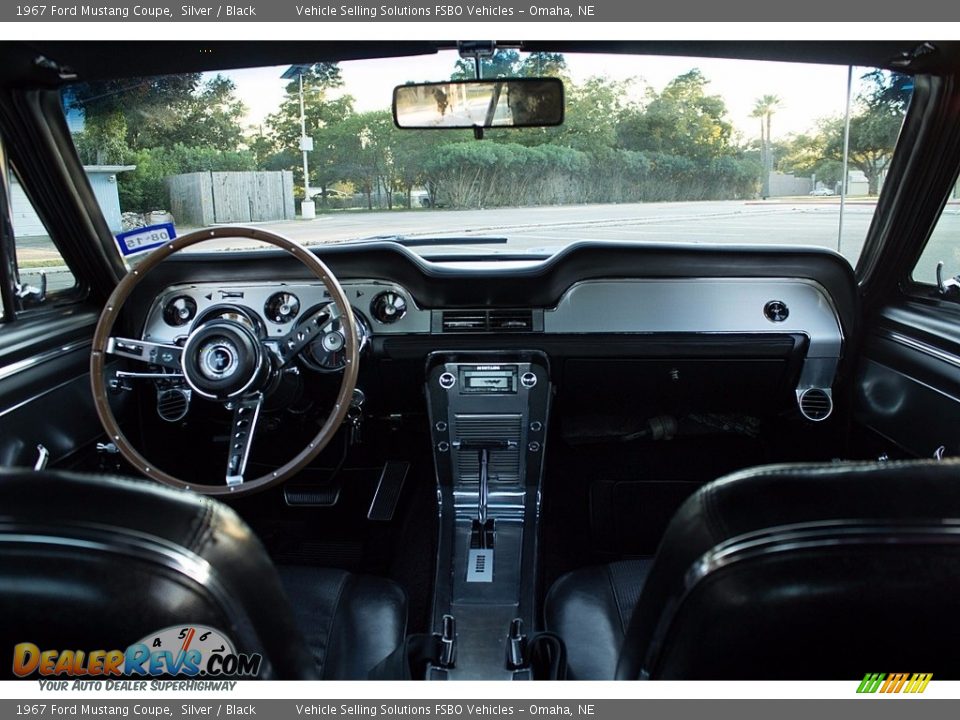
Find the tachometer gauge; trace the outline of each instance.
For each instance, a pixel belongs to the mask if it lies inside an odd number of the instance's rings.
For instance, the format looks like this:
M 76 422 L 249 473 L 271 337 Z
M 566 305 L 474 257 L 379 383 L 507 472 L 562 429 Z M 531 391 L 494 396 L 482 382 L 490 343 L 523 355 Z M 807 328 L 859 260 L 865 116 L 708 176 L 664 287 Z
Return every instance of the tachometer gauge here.
M 173 327 L 179 327 L 185 325 L 194 319 L 197 313 L 197 303 L 192 297 L 185 295 L 179 295 L 167 301 L 163 308 L 162 314 L 166 324 Z
M 296 295 L 286 292 L 278 292 L 269 297 L 264 306 L 264 314 L 269 321 L 278 324 L 284 324 L 296 318 L 300 309 L 300 302 Z
M 386 324 L 391 324 L 399 320 L 406 314 L 407 306 L 405 298 L 397 292 L 393 291 L 386 291 L 380 293 L 374 297 L 371 303 L 370 311 L 374 318 L 381 323 Z
M 339 317 L 329 321 L 323 328 L 317 339 L 305 348 L 300 355 L 300 359 L 307 368 L 320 372 L 334 372 L 342 370 L 345 364 L 345 337 L 343 327 Z M 371 334 L 369 323 L 362 314 L 354 310 L 354 317 L 356 322 L 358 350 L 363 351 Z M 302 316 L 307 319 L 319 308 L 312 308 Z

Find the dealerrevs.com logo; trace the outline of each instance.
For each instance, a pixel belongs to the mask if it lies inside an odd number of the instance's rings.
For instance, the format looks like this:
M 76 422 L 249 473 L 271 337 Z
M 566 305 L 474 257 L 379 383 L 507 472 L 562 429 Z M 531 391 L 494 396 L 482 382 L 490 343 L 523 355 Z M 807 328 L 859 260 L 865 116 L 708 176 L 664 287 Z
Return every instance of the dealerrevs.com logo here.
M 932 678 L 932 673 L 867 673 L 858 687 L 856 692 L 870 694 L 874 693 L 889 694 L 903 693 L 910 694 L 916 694 L 923 693 Z
M 13 660 L 13 672 L 17 677 L 24 678 L 36 675 L 43 677 L 145 677 L 172 676 L 201 677 L 237 677 L 254 678 L 260 673 L 262 655 L 237 653 L 231 641 L 220 631 L 204 626 L 172 626 L 151 634 L 122 650 L 42 649 L 32 642 L 21 642 L 14 647 Z

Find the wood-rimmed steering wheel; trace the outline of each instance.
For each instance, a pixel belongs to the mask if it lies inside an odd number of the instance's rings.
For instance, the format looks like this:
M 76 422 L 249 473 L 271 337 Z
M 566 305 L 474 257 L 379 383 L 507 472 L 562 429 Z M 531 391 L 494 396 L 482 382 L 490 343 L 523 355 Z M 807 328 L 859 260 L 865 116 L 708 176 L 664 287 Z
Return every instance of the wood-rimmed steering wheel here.
M 198 230 L 173 240 L 155 250 L 121 280 L 108 299 L 97 324 L 93 340 L 90 369 L 92 390 L 96 411 L 110 440 L 114 443 L 123 457 L 147 477 L 168 485 L 209 495 L 238 495 L 260 491 L 284 482 L 311 462 L 325 448 L 339 428 L 349 408 L 357 378 L 359 358 L 356 323 L 348 299 L 333 274 L 313 253 L 294 241 L 263 229 L 238 226 Z M 152 269 L 176 251 L 217 238 L 244 238 L 261 241 L 285 250 L 306 266 L 324 285 L 333 302 L 313 312 L 284 337 L 262 339 L 246 325 L 227 318 L 214 319 L 192 328 L 183 346 L 151 342 L 112 335 L 115 322 L 133 290 Z M 107 354 L 147 363 L 172 379 L 179 375 L 195 394 L 231 408 L 233 413 L 224 483 L 207 485 L 184 481 L 165 472 L 143 457 L 125 437 L 111 408 L 104 373 Z M 319 337 L 321 330 L 334 317 L 331 305 L 338 311 L 343 336 L 344 368 L 334 406 L 320 429 L 301 452 L 283 466 L 250 480 L 244 475 L 265 394 L 278 373 L 294 361 L 298 353 Z M 143 373 L 154 378 L 160 373 Z

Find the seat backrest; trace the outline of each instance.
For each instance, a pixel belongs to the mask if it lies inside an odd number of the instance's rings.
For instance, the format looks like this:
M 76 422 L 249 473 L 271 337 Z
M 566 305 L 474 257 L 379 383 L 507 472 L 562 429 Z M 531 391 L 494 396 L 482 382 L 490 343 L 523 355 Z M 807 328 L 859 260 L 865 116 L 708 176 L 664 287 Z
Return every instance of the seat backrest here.
M 200 626 L 215 629 L 231 640 L 237 653 L 260 653 L 263 658 L 260 677 L 316 679 L 318 669 L 300 634 L 272 563 L 249 527 L 226 505 L 192 493 L 165 488 L 148 481 L 2 468 L 0 472 L 0 654 L 12 653 L 16 644 L 31 643 L 41 650 L 123 650 L 147 638 L 152 649 L 178 650 L 183 643 L 175 632 L 156 640 L 159 631 L 177 626 L 187 630 Z M 13 671 L 9 656 L 0 660 L 5 677 Z
M 960 677 L 960 462 L 954 460 L 766 466 L 739 472 L 706 485 L 688 499 L 673 518 L 660 545 L 629 626 L 617 670 L 619 678 L 752 679 L 860 679 L 868 672 L 931 672 L 940 677 Z

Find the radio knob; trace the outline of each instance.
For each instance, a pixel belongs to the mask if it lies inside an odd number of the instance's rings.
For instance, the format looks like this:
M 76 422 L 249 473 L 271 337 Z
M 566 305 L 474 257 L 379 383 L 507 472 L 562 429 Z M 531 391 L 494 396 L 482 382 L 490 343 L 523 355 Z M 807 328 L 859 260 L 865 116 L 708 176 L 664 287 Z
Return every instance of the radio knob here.
M 520 380 L 522 386 L 526 388 L 533 388 L 537 383 L 537 378 L 535 374 L 531 372 L 526 372 L 521 375 Z
M 441 387 L 445 389 L 449 389 L 453 387 L 456 382 L 456 378 L 452 373 L 448 372 L 443 372 L 439 377 L 439 383 Z

